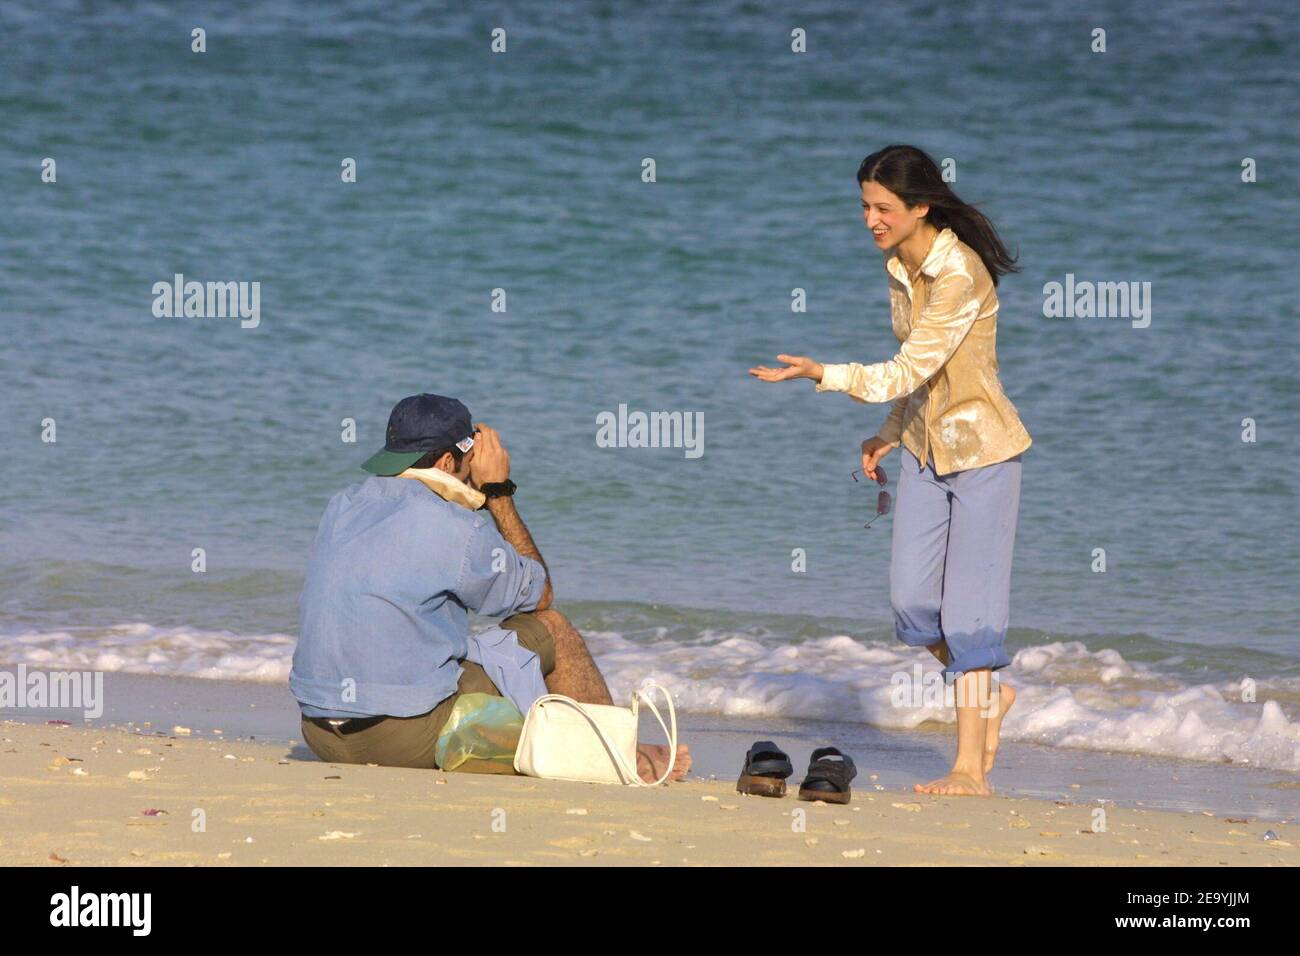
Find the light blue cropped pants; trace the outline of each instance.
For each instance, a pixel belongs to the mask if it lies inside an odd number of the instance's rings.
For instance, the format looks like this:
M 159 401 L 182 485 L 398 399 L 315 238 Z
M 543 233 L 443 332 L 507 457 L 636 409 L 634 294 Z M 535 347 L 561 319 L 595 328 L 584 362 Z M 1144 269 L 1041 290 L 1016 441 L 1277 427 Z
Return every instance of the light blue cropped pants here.
M 999 669 L 1011 663 L 1004 646 L 1009 619 L 1010 577 L 1019 506 L 1022 454 L 999 463 L 936 476 L 931 455 L 924 467 L 907 447 L 900 445 L 902 474 L 897 485 L 892 534 L 890 577 L 891 598 L 897 638 L 909 646 L 929 646 L 946 639 L 951 662 L 942 670 L 947 683 L 965 671 L 982 668 Z

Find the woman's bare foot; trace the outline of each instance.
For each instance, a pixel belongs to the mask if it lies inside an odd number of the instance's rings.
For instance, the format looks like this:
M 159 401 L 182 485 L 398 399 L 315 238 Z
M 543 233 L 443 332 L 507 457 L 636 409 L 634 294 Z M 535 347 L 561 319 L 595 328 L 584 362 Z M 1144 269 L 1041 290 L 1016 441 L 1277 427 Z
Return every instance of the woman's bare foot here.
M 1000 728 L 1004 717 L 1016 700 L 1016 693 L 1010 685 L 999 682 L 999 692 L 997 712 L 989 717 L 986 730 L 986 741 L 984 750 L 983 771 L 986 775 L 993 769 L 1000 740 Z
M 637 748 L 637 768 L 639 776 L 647 783 L 652 783 L 659 779 L 668 765 L 670 755 L 666 745 L 639 744 Z M 685 778 L 692 762 L 688 747 L 679 743 L 672 772 L 667 779 L 674 781 L 679 781 Z
M 991 795 L 992 791 L 982 775 L 977 777 L 968 773 L 954 771 L 946 776 L 925 784 L 916 784 L 914 788 L 915 792 L 950 795 L 979 795 L 984 796 Z

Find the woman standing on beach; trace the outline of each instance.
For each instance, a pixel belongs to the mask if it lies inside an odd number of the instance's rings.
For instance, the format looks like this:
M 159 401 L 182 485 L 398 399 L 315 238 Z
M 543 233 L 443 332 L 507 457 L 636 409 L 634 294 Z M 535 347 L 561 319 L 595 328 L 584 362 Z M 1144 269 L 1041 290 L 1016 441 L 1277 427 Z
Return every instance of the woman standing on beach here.
M 893 359 L 875 364 L 824 365 L 804 356 L 778 355 L 782 368 L 753 367 L 749 373 L 766 382 L 811 378 L 819 391 L 843 391 L 860 402 L 893 403 L 890 414 L 875 436 L 861 443 L 863 474 L 883 482 L 877 463 L 894 448 L 904 446 L 892 537 L 890 584 L 896 636 L 907 645 L 926 647 L 943 665 L 944 680 L 956 684 L 957 754 L 949 775 L 914 788 L 919 792 L 987 795 L 1003 717 L 1016 699 L 1013 689 L 989 676 L 1011 662 L 1003 647 L 1009 620 L 1010 574 L 1019 503 L 1022 453 L 1032 441 L 1000 384 L 995 349 L 998 276 L 1018 270 L 989 219 L 950 190 L 934 160 L 915 146 L 894 145 L 867 156 L 857 172 L 865 223 L 886 259 L 893 329 L 902 347 Z

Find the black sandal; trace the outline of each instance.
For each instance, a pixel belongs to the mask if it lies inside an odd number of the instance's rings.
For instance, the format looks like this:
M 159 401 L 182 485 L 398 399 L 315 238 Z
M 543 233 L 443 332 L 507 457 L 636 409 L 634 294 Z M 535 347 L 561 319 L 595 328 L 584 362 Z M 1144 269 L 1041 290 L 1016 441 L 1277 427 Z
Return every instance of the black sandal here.
M 827 803 L 848 804 L 851 799 L 850 781 L 856 776 L 857 771 L 853 759 L 832 746 L 813 750 L 807 774 L 799 789 L 799 799 L 804 800 L 820 800 Z
M 753 744 L 746 755 L 745 763 L 737 783 L 737 793 L 770 797 L 783 797 L 786 792 L 785 778 L 793 774 L 793 768 L 787 755 L 772 741 L 760 741 Z

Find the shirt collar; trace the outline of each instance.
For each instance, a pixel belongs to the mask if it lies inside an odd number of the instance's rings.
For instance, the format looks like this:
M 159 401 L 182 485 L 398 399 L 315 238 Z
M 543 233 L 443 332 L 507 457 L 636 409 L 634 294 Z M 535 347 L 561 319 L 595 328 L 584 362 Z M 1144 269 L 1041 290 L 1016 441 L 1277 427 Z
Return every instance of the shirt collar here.
M 395 477 L 415 479 L 419 481 L 446 501 L 461 505 L 470 510 L 478 510 L 487 499 L 483 493 L 467 485 L 448 473 L 436 468 L 420 469 L 409 468 Z
M 937 276 L 944 258 L 957 242 L 958 238 L 951 228 L 945 226 L 935 238 L 930 250 L 921 266 L 921 272 L 932 278 Z M 899 256 L 897 248 L 894 248 L 886 261 L 887 270 L 910 290 L 911 284 L 906 267 Z

